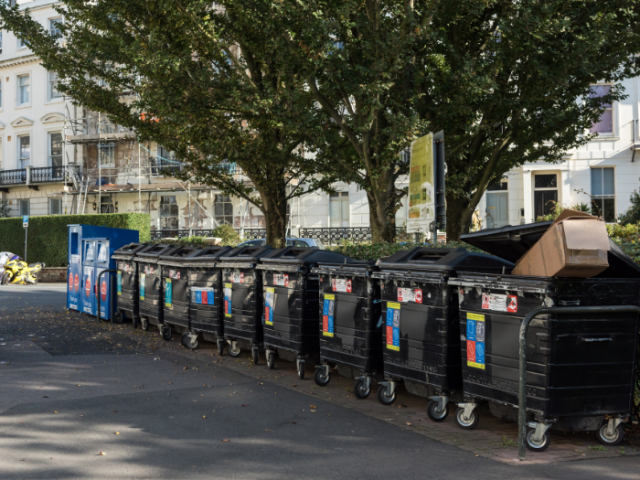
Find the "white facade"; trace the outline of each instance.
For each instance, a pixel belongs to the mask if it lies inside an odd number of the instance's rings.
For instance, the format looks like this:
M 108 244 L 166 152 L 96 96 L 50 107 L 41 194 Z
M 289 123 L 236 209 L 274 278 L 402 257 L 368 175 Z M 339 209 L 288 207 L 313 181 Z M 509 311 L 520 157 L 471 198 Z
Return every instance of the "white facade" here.
M 597 200 L 598 209 L 593 210 L 594 214 L 602 213 L 608 222 L 613 222 L 630 207 L 630 196 L 640 185 L 640 152 L 634 150 L 640 150 L 640 135 L 638 122 L 640 107 L 640 78 L 632 78 L 623 82 L 627 99 L 614 104 L 606 111 L 596 129 L 600 132 L 596 138 L 585 145 L 566 153 L 563 162 L 556 164 L 542 162 L 528 163 L 509 172 L 505 179 L 509 188 L 486 193 L 477 208 L 483 229 L 532 222 L 542 213 L 541 203 L 555 198 L 560 205 L 569 208 L 581 203 L 592 204 L 592 197 Z M 508 195 L 507 212 L 499 203 L 499 196 Z M 549 183 L 551 176 L 555 176 L 555 184 Z

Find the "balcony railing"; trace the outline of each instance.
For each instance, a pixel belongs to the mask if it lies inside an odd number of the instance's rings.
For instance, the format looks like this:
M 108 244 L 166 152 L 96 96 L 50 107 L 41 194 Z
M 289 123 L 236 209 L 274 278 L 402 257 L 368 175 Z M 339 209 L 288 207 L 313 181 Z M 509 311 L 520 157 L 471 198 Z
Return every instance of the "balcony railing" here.
M 79 180 L 80 176 L 80 167 L 77 165 L 66 165 L 68 166 L 44 167 L 28 167 L 24 169 L 10 170 L 0 170 L 0 186 L 25 185 L 34 185 L 50 183 L 54 183 L 73 182 L 74 178 Z
M 18 169 L 14 170 L 0 170 L 0 185 L 3 186 L 17 185 L 26 184 L 26 169 Z

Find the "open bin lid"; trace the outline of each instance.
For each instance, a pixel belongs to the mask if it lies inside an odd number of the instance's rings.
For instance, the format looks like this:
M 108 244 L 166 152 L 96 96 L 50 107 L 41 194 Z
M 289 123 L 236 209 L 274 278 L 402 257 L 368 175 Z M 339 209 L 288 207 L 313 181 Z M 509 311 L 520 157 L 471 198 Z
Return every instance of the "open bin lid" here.
M 147 244 L 139 243 L 131 243 L 120 248 L 113 253 L 112 258 L 121 259 L 131 259 L 139 252 L 143 250 L 149 246 Z
M 224 256 L 234 248 L 229 246 L 211 246 L 198 249 L 182 259 L 186 263 L 190 266 L 194 266 L 193 264 L 197 262 L 198 264 L 203 263 L 208 263 L 219 262 L 222 256 Z
M 460 240 L 465 242 L 486 252 L 514 263 L 516 262 L 537 242 L 553 223 L 552 221 L 513 226 L 507 226 L 499 228 L 487 229 L 472 233 L 461 235 Z
M 246 246 L 238 247 L 226 253 L 221 259 L 223 262 L 244 263 L 255 263 L 259 261 L 269 253 L 273 251 L 273 247 L 267 245 L 262 246 Z
M 388 257 L 380 259 L 378 265 L 382 271 L 387 270 L 436 271 L 447 271 L 451 272 L 464 271 L 474 271 L 492 273 L 510 272 L 515 267 L 513 263 L 494 256 L 471 252 L 462 247 L 456 248 L 441 248 L 417 247 L 411 250 L 398 252 Z
M 172 245 L 156 244 L 158 245 L 152 245 L 138 252 L 136 256 L 140 258 L 140 261 L 150 260 L 156 262 L 160 256 L 167 255 L 171 251 L 180 248 Z
M 462 235 L 460 239 L 473 246 L 481 249 L 496 256 L 515 263 L 537 242 L 554 222 L 548 221 L 514 226 L 506 226 L 501 228 L 481 230 L 482 231 Z M 594 278 L 640 278 L 640 267 L 610 238 L 610 249 L 608 253 L 609 268 Z
M 331 263 L 333 264 L 360 263 L 360 261 L 355 260 L 339 253 L 320 249 L 317 247 L 286 247 L 286 248 L 274 250 L 261 260 L 262 268 L 267 268 L 271 265 L 314 265 Z

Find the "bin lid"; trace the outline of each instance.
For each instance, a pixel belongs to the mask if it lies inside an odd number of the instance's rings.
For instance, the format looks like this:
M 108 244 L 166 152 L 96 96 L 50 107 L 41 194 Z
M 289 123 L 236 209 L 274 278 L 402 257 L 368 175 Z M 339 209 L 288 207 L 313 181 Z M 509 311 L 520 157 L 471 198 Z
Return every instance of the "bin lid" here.
M 268 245 L 262 246 L 244 246 L 235 248 L 225 254 L 220 258 L 224 262 L 231 262 L 235 263 L 239 262 L 246 263 L 252 263 L 260 261 L 260 260 L 274 249 Z
M 515 263 L 537 242 L 553 223 L 552 221 L 548 221 L 514 226 L 509 225 L 504 227 L 482 230 L 477 232 L 461 235 L 460 240 L 491 254 L 509 261 Z
M 148 247 L 148 244 L 138 243 L 131 243 L 124 246 L 115 251 L 112 255 L 112 258 L 121 259 L 130 259 L 138 253 Z
M 160 256 L 168 254 L 172 250 L 181 248 L 171 245 L 156 244 L 158 245 L 152 245 L 138 252 L 137 252 L 136 256 L 142 261 L 147 261 L 156 262 Z
M 356 260 L 339 253 L 320 249 L 317 247 L 288 247 L 274 250 L 265 257 L 261 259 L 262 268 L 268 268 L 268 265 L 308 265 L 315 266 L 319 264 L 352 264 L 354 263 L 366 265 L 370 265 L 374 262 L 364 262 Z
M 174 264 L 177 262 L 182 262 L 185 258 L 199 250 L 202 249 L 198 247 L 180 246 L 172 250 L 162 253 L 159 257 L 160 263 L 166 263 L 166 262 Z
M 182 260 L 191 266 L 195 263 L 205 263 L 220 262 L 221 257 L 233 250 L 233 247 L 227 246 L 211 246 L 209 247 L 201 248 L 193 252 Z
M 470 252 L 462 247 L 450 248 L 417 247 L 411 250 L 398 252 L 388 257 L 379 260 L 378 265 L 382 271 L 389 270 L 436 271 L 446 271 L 450 272 L 469 271 L 500 273 L 504 270 L 509 272 L 513 269 L 514 264 L 498 257 L 485 254 Z
M 471 245 L 481 249 L 496 256 L 515 263 L 537 242 L 553 223 L 552 221 L 546 221 L 514 226 L 507 226 L 499 228 L 482 230 L 478 232 L 462 235 L 460 239 Z M 640 267 L 610 238 L 610 249 L 608 253 L 609 268 L 594 278 L 640 278 Z

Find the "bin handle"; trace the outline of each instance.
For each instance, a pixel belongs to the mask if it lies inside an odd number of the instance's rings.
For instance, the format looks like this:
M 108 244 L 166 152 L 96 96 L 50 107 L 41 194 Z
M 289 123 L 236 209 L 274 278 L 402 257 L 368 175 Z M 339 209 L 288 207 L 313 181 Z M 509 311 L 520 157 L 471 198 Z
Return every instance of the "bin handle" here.
M 541 308 L 528 313 L 523 320 L 520 328 L 519 341 L 519 384 L 518 395 L 519 399 L 518 412 L 518 430 L 519 460 L 522 461 L 526 460 L 526 449 L 525 445 L 526 429 L 526 362 L 527 334 L 531 321 L 536 317 L 543 314 L 576 314 L 625 313 L 635 313 L 640 317 L 640 307 L 631 305 L 625 305 L 623 306 L 594 306 L 572 307 L 555 307 Z

